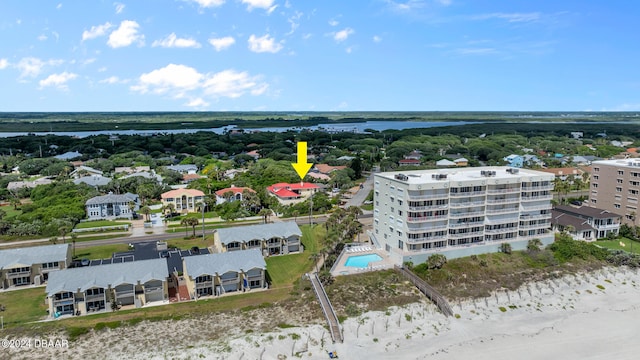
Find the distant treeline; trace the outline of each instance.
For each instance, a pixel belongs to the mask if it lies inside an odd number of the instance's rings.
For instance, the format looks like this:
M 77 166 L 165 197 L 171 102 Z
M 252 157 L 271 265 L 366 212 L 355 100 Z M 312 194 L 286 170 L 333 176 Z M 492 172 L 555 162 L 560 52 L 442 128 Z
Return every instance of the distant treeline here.
M 640 121 L 640 114 L 629 112 L 597 112 L 593 113 L 573 112 L 54 112 L 0 112 L 0 131 L 5 132 L 87 131 L 110 130 L 117 128 L 121 130 L 157 130 L 215 128 L 230 125 L 236 125 L 240 127 L 302 127 L 322 124 L 363 122 L 368 121 L 454 121 L 479 122 L 508 122 L 517 123 L 537 121 L 545 124 L 557 122 L 623 122 Z

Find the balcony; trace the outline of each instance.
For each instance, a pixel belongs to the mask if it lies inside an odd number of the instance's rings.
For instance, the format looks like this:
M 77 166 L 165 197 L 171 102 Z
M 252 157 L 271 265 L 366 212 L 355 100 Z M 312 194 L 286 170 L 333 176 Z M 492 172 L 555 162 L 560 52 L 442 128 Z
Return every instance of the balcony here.
M 501 214 L 518 212 L 518 208 L 498 208 L 496 209 L 487 209 L 486 212 L 488 214 Z
M 533 191 L 550 191 L 554 189 L 554 185 L 552 184 L 548 184 L 550 185 L 531 186 L 522 186 L 521 190 L 524 191 L 530 192 Z
M 620 227 L 620 224 L 605 224 L 601 225 L 594 225 L 594 228 L 600 230 L 607 230 L 616 229 Z
M 486 192 L 484 191 L 475 191 L 471 192 L 451 192 L 450 195 L 452 197 L 470 197 L 484 195 L 482 196 L 486 195 Z
M 510 228 L 489 229 L 485 229 L 485 234 L 502 234 L 511 232 L 515 232 L 519 229 L 516 227 L 512 227 Z
M 439 241 L 448 239 L 447 235 L 440 235 L 438 236 L 433 236 L 414 238 L 408 238 L 407 241 L 409 243 L 419 243 L 429 241 Z
M 223 279 L 221 280 L 221 284 L 224 285 L 238 284 L 239 282 L 238 278 L 234 278 L 236 277 L 229 279 Z
M 518 188 L 514 188 L 494 189 L 487 189 L 487 194 L 503 194 L 520 192 L 520 187 L 516 187 Z
M 461 212 L 453 212 L 449 214 L 451 219 L 452 218 L 462 218 L 469 217 L 480 216 L 484 215 L 485 211 L 483 210 L 475 210 L 477 211 Z
M 436 210 L 447 209 L 448 207 L 448 205 L 444 204 L 446 205 L 440 205 L 420 206 L 409 206 L 408 209 L 410 211 L 415 211 L 432 210 Z
M 453 223 L 449 225 L 449 228 L 465 228 L 477 226 L 482 226 L 484 225 L 484 221 L 477 221 L 473 222 L 469 222 Z
M 487 199 L 486 203 L 489 204 L 499 204 L 516 203 L 520 201 L 520 198 L 516 197 L 509 197 L 511 198 L 493 199 Z
M 105 300 L 105 295 L 103 292 L 102 294 L 86 295 L 85 296 L 85 300 L 86 302 L 100 300 Z
M 123 290 L 121 291 L 117 291 L 116 294 L 116 298 L 118 298 L 132 296 L 134 295 L 134 291 L 132 290 Z
M 554 197 L 553 196 L 552 194 L 547 194 L 547 195 L 527 196 L 522 196 L 520 199 L 521 202 L 531 201 L 550 200 Z
M 419 200 L 440 199 L 444 199 L 448 198 L 449 194 L 447 193 L 442 193 L 422 194 L 414 194 L 408 193 L 408 200 L 410 201 L 415 200 Z
M 462 202 L 450 202 L 449 205 L 452 208 L 468 208 L 485 205 L 485 201 L 464 201 Z
M 432 225 L 434 226 L 430 226 L 427 228 L 423 228 L 421 227 L 416 229 L 412 229 L 410 228 L 406 230 L 406 232 L 411 234 L 416 233 L 424 233 L 426 229 L 427 230 L 429 231 L 442 230 L 446 229 L 449 227 L 446 225 Z
M 485 233 L 482 231 L 475 231 L 473 232 L 459 233 L 449 234 L 448 237 L 453 239 L 457 239 L 462 238 L 474 236 L 481 236 Z
M 521 203 L 520 211 L 525 211 L 544 210 L 550 210 L 551 208 L 551 203 L 540 205 L 526 205 Z
M 213 284 L 213 282 L 211 281 L 205 281 L 201 282 L 196 282 L 195 287 L 197 288 L 195 289 L 204 288 L 211 288 Z
M 415 217 L 408 217 L 406 218 L 408 223 L 417 223 L 435 221 L 445 220 L 449 217 L 446 215 L 437 215 L 439 216 L 435 216 Z
M 26 277 L 30 277 L 31 273 L 30 269 L 29 271 L 12 272 L 8 272 L 7 274 L 7 278 L 9 279 Z
M 146 287 L 145 286 L 144 291 L 146 294 L 158 292 L 162 292 L 164 291 L 163 287 Z
M 549 214 L 545 214 L 527 215 L 520 215 L 520 220 L 525 220 L 523 221 L 530 220 L 550 219 L 552 216 L 552 214 L 550 212 Z
M 542 223 L 540 224 L 531 224 L 521 225 L 520 224 L 519 229 L 523 230 L 532 229 L 546 228 L 550 227 L 551 224 L 549 223 Z

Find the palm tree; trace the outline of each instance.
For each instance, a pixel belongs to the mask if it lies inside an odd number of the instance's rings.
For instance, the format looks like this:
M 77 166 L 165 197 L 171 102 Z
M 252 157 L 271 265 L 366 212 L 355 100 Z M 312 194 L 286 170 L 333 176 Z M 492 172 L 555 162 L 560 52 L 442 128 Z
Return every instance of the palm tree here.
M 360 207 L 351 205 L 353 206 L 350 206 L 346 209 L 347 213 L 353 215 L 357 221 L 359 215 L 363 215 L 363 211 Z
M 321 255 L 319 253 L 315 252 L 313 252 L 310 256 L 309 258 L 314 262 L 316 270 L 316 274 L 317 273 L 319 272 L 318 265 L 318 261 L 321 257 Z
M 150 220 L 150 217 L 151 211 L 150 207 L 145 205 L 141 209 L 140 207 L 140 212 L 145 215 L 146 221 L 147 222 L 151 221 Z
M 294 221 L 297 221 L 297 218 L 300 214 L 298 210 L 293 210 L 291 213 L 291 214 L 294 218 Z
M 71 233 L 71 235 L 70 235 L 73 246 L 73 258 L 77 257 L 76 256 L 76 251 L 75 253 L 76 248 L 75 247 L 77 239 L 77 237 L 78 237 L 76 233 Z
M 195 228 L 198 224 L 199 226 L 199 221 L 197 218 L 193 217 L 186 217 L 181 220 L 181 225 L 184 225 L 186 229 L 187 226 L 191 226 L 193 230 L 193 235 L 191 236 L 195 237 Z
M 272 213 L 270 209 L 266 208 L 262 208 L 258 213 L 259 216 L 263 217 L 265 225 L 267 223 L 269 215 L 270 217 Z

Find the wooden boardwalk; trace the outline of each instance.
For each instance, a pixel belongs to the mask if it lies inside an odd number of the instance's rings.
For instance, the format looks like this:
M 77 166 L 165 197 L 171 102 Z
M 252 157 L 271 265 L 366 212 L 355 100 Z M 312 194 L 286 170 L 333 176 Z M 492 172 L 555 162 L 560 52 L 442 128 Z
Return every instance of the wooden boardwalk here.
M 333 342 L 343 342 L 343 338 L 338 319 L 325 291 L 316 273 L 311 273 L 306 275 L 310 280 L 315 293 L 329 326 L 329 328 Z
M 453 312 L 450 306 L 446 300 L 441 294 L 422 279 L 405 267 L 401 267 L 396 265 L 395 270 L 399 272 L 406 278 L 410 281 L 424 294 L 432 301 L 433 301 L 442 313 L 446 316 L 453 316 Z

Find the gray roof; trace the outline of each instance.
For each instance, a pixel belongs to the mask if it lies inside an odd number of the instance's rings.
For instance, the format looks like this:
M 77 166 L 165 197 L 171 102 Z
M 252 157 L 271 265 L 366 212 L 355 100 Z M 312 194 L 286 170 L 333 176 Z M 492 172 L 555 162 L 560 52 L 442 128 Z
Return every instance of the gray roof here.
M 599 219 L 604 219 L 611 218 L 622 217 L 622 215 L 612 212 L 608 210 L 595 208 L 586 206 L 576 207 L 564 205 L 558 205 L 553 208 L 560 212 L 572 214 L 578 216 L 594 218 Z
M 55 156 L 56 159 L 67 160 L 69 160 L 83 156 L 82 155 L 82 153 L 75 151 L 71 152 L 66 152 L 62 154 L 58 155 Z
M 129 193 L 120 195 L 112 194 L 94 197 L 87 200 L 85 204 L 88 205 L 98 204 L 119 203 L 127 203 L 131 201 L 135 202 L 138 198 L 138 195 Z
M 184 262 L 186 273 L 193 278 L 203 275 L 221 275 L 230 271 L 238 272 L 243 271 L 248 271 L 255 268 L 266 269 L 266 263 L 259 249 L 244 250 L 185 257 Z
M 142 177 L 148 179 L 153 179 L 160 183 L 161 181 L 162 183 L 163 179 L 161 175 L 152 172 L 146 171 L 140 171 L 142 172 L 138 172 L 132 173 L 128 175 L 123 176 L 121 179 L 125 179 L 133 177 Z
M 199 168 L 195 165 L 191 164 L 180 164 L 176 165 L 172 165 L 166 166 L 167 169 L 180 172 L 197 171 L 198 169 Z
M 551 210 L 552 216 L 551 223 L 555 225 L 560 225 L 565 227 L 569 226 L 573 226 L 576 231 L 581 231 L 593 229 L 586 219 L 582 219 L 568 213 L 564 213 L 556 210 Z
M 301 230 L 293 220 L 288 222 L 279 222 L 275 223 L 244 226 L 225 228 L 218 229 L 217 232 L 220 240 L 223 245 L 233 242 L 246 242 L 258 239 L 265 240 L 276 237 L 279 238 L 285 238 L 293 235 L 302 236 Z
M 58 245 L 51 245 L 10 249 L 0 250 L 0 269 L 4 269 L 16 267 L 21 265 L 30 266 L 33 264 L 39 264 L 58 261 L 61 262 L 66 262 L 68 250 L 72 244 L 60 244 Z
M 50 272 L 46 288 L 46 293 L 50 296 L 62 291 L 66 291 L 75 292 L 79 290 L 84 291 L 93 287 L 106 288 L 110 286 L 113 288 L 122 284 L 133 284 L 144 283 L 150 280 L 160 280 L 165 281 L 169 274 L 167 267 L 166 259 L 162 258 L 147 260 L 74 268 Z
M 109 184 L 110 180 L 112 179 L 99 175 L 92 175 L 88 176 L 85 176 L 80 178 L 73 181 L 75 185 L 82 183 L 86 183 L 87 185 L 94 186 L 103 186 Z

